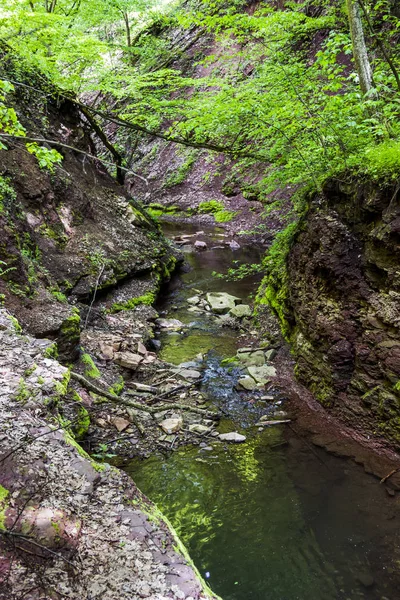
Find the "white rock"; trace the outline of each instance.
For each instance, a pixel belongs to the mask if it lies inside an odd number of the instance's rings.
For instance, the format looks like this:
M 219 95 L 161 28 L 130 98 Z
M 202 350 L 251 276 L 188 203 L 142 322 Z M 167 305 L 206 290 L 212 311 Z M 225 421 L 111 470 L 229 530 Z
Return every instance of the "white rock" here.
M 198 250 L 205 250 L 207 249 L 207 245 L 206 242 L 198 240 L 196 240 L 195 244 L 194 242 L 194 247 Z
M 223 314 L 228 312 L 235 307 L 236 303 L 240 299 L 236 297 L 226 293 L 220 292 L 211 292 L 207 294 L 207 301 L 211 307 L 212 311 L 218 314 Z
M 179 418 L 172 418 L 166 419 L 160 422 L 159 424 L 163 431 L 168 434 L 177 433 L 181 428 L 183 424 L 183 421 L 181 417 L 177 417 Z
M 247 437 L 243 435 L 236 432 L 230 432 L 223 434 L 219 434 L 219 438 L 221 441 L 225 441 L 237 443 L 241 443 L 245 441 Z
M 175 330 L 179 330 L 183 328 L 184 327 L 184 323 L 177 319 L 166 319 L 160 318 L 155 320 L 156 324 L 156 325 L 162 329 Z
M 248 371 L 249 375 L 254 378 L 257 383 L 265 384 L 272 378 L 276 377 L 276 370 L 273 366 L 267 365 L 261 366 L 249 366 Z
M 142 361 L 144 356 L 130 352 L 119 352 L 114 354 L 114 360 L 120 365 L 125 368 L 135 370 Z

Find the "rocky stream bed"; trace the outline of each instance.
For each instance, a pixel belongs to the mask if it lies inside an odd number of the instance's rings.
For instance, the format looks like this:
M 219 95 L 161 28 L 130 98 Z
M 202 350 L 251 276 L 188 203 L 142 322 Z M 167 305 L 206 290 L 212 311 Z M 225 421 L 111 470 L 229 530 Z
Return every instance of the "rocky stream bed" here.
M 326 417 L 322 418 L 306 391 L 293 381 L 291 360 L 273 317 L 259 314 L 259 329 L 254 328 L 252 299 L 258 284 L 256 276 L 233 282 L 215 275 L 232 265 L 257 261 L 263 248 L 243 244 L 220 229 L 177 231 L 171 224 L 165 229 L 184 257 L 180 270 L 160 292 L 155 308 L 144 303 L 129 307 L 129 299 L 153 292 L 155 283 L 146 276 L 125 281 L 86 304 L 78 303 L 83 323 L 80 357 L 69 370 L 54 360 L 54 343 L 23 336 L 7 312 L 2 312 L 2 459 L 0 509 L 3 532 L 1 566 L 3 598 L 125 598 L 216 598 L 203 582 L 207 581 L 225 600 L 293 598 L 394 600 L 399 581 L 398 474 L 394 473 L 381 484 L 364 470 L 383 478 L 394 470 L 396 458 L 383 450 L 374 454 Z M 173 528 L 188 548 L 199 573 L 189 559 Z M 265 330 L 262 343 L 259 336 L 260 327 Z

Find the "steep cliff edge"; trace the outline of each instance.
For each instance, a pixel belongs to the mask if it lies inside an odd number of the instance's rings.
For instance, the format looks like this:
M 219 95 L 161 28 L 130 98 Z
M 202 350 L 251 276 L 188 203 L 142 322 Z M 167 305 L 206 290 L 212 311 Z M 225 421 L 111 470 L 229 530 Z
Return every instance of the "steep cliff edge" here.
M 391 185 L 381 188 L 377 185 L 354 181 L 348 184 L 335 180 L 326 185 L 322 196 L 318 196 L 311 202 L 301 230 L 288 256 L 287 306 L 297 373 L 300 380 L 308 386 L 321 403 L 352 426 L 375 436 L 383 436 L 399 448 L 400 440 L 400 283 L 399 275 L 400 253 L 399 240 L 400 226 L 399 185 Z
M 170 249 L 155 222 L 109 175 L 102 163 L 87 156 L 95 152 L 94 144 L 76 106 L 67 99 L 59 97 L 56 90 L 36 72 L 24 71 L 10 55 L 3 53 L 0 77 L 19 81 L 14 93 L 7 96 L 7 105 L 12 106 L 30 138 L 56 140 L 65 146 L 56 146 L 63 156 L 62 164 L 52 172 L 40 167 L 36 158 L 27 152 L 23 140 L 7 142 L 8 149 L 0 152 L 0 257 L 2 269 L 9 271 L 0 278 L 0 293 L 4 295 L 6 304 L 33 335 L 58 337 L 64 358 L 74 358 L 74 349 L 79 338 L 79 328 L 72 331 L 74 323 L 79 317 L 71 304 L 90 301 L 94 292 L 109 289 L 126 280 L 147 279 L 149 291 L 154 291 L 176 262 Z M 144 294 L 138 289 L 138 298 Z

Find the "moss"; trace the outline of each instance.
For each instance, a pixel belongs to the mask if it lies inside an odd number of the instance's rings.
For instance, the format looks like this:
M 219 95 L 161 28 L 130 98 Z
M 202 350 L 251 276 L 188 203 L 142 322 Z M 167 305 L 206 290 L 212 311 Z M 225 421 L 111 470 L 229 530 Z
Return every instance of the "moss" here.
M 25 378 L 28 378 L 37 368 L 37 364 L 34 363 L 32 366 L 25 370 L 24 375 Z
M 67 303 L 67 297 L 56 287 L 51 287 L 47 289 L 53 297 L 58 301 L 63 303 Z
M 121 375 L 118 380 L 108 389 L 109 393 L 116 395 L 120 395 L 124 389 L 125 383 L 125 382 Z
M 80 324 L 81 320 L 80 317 L 79 310 L 75 308 L 72 309 L 73 314 L 65 319 L 61 327 L 60 331 L 62 337 L 68 340 L 74 340 L 80 338 Z
M 167 188 L 173 187 L 181 184 L 185 181 L 191 170 L 195 162 L 198 155 L 198 150 L 190 149 L 189 154 L 181 165 L 175 170 L 167 176 L 164 182 L 164 187 Z
M 68 238 L 64 231 L 63 226 L 60 224 L 57 230 L 51 227 L 47 224 L 42 224 L 39 228 L 39 232 L 42 236 L 55 241 L 57 245 L 61 248 L 65 248 Z
M 215 213 L 214 214 L 215 222 L 219 223 L 228 222 L 229 222 L 236 216 L 237 212 L 235 212 L 227 210 L 222 210 Z
M 71 376 L 70 370 L 68 369 L 63 375 L 61 381 L 57 382 L 56 381 L 55 388 L 57 393 L 57 397 L 60 398 L 64 396 L 68 393 L 68 388 Z
M 22 331 L 22 328 L 19 323 L 17 319 L 13 316 L 11 315 L 7 315 L 7 318 L 10 320 L 14 327 L 16 332 L 19 333 L 23 332 Z
M 91 457 L 87 454 L 70 433 L 66 430 L 63 431 L 64 435 L 64 438 L 67 444 L 75 448 L 80 456 L 81 456 L 92 462 L 92 461 Z
M 90 377 L 95 379 L 100 378 L 101 374 L 90 355 L 87 353 L 83 353 L 81 356 L 81 361 L 85 366 L 85 370 L 84 372 L 85 376 Z
M 130 310 L 140 305 L 151 305 L 155 302 L 156 296 L 156 292 L 150 291 L 143 295 L 129 300 L 123 303 L 114 303 L 111 307 L 109 312 L 114 313 L 126 310 Z
M 57 359 L 58 355 L 58 352 L 57 345 L 54 341 L 54 343 L 47 347 L 42 355 L 46 358 L 55 359 L 53 360 Z
M 9 494 L 9 491 L 1 485 L 0 486 L 0 531 L 5 531 L 5 524 L 6 510 L 8 505 L 7 498 Z
M 211 201 L 206 201 L 200 202 L 198 208 L 198 212 L 201 214 L 212 214 L 224 211 L 224 206 L 222 202 L 215 200 L 209 200 Z
M 79 441 L 85 438 L 88 432 L 90 425 L 90 416 L 88 412 L 84 406 L 78 406 L 77 411 L 76 419 L 75 420 L 73 429 L 74 437 Z
M 17 402 L 21 402 L 23 405 L 31 397 L 31 393 L 23 377 L 21 377 L 18 386 L 17 395 L 16 393 L 15 399 Z

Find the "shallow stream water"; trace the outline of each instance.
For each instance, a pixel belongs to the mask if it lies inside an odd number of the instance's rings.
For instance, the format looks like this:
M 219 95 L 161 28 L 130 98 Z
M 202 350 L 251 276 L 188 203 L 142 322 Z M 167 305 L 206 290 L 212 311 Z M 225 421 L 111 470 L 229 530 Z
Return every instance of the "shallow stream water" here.
M 256 290 L 256 278 L 230 283 L 213 276 L 212 271 L 226 272 L 233 260 L 243 263 L 257 262 L 260 250 L 250 247 L 232 250 L 224 245 L 222 232 L 215 228 L 199 238 L 207 241 L 208 249 L 199 253 L 189 246 L 183 248 L 190 267 L 169 285 L 159 309 L 170 318 L 177 318 L 190 325 L 188 332 L 161 335 L 161 358 L 176 364 L 195 359 L 199 353 L 206 354 L 201 390 L 229 416 L 220 424 L 219 431 L 239 431 L 247 436 L 245 444 L 223 444 L 210 439 L 200 447 L 179 449 L 168 456 L 156 455 L 143 461 L 136 460 L 124 467 L 141 490 L 151 498 L 170 519 L 186 545 L 196 565 L 213 590 L 225 600 L 339 600 L 400 600 L 400 550 L 399 503 L 396 496 L 391 497 L 377 479 L 368 475 L 354 462 L 335 457 L 299 438 L 291 428 L 276 426 L 259 431 L 253 426 L 266 406 L 255 395 L 244 397 L 235 392 L 236 374 L 220 364 L 222 360 L 235 354 L 242 342 L 236 330 L 218 327 L 211 315 L 188 312 L 187 298 L 194 295 L 195 290 L 228 292 L 240 297 L 245 303 Z M 275 399 L 275 408 L 285 402 L 278 393 Z M 170 228 L 165 231 L 172 236 L 182 232 Z

